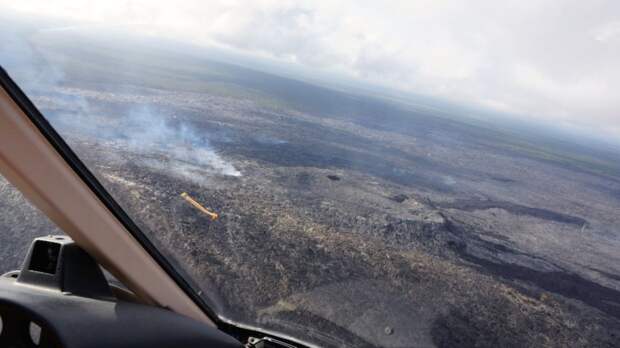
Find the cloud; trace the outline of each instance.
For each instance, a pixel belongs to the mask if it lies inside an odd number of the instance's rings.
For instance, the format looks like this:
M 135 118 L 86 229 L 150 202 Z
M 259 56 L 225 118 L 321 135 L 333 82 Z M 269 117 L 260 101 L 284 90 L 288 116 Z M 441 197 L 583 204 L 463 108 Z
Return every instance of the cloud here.
M 604 43 L 608 42 L 612 40 L 620 40 L 620 20 L 615 22 L 611 22 L 605 23 L 599 27 L 598 27 L 593 30 L 594 38 L 596 40 Z
M 138 33 L 169 38 L 204 46 L 216 46 L 320 71 L 343 75 L 393 88 L 516 113 L 524 117 L 577 126 L 595 132 L 618 130 L 620 103 L 617 93 L 620 87 L 620 2 L 611 0 L 577 1 L 552 0 L 528 1 L 373 1 L 233 1 L 110 1 L 87 4 L 81 1 L 0 1 L 0 5 L 22 13 L 47 16 L 80 22 L 84 25 L 111 26 Z

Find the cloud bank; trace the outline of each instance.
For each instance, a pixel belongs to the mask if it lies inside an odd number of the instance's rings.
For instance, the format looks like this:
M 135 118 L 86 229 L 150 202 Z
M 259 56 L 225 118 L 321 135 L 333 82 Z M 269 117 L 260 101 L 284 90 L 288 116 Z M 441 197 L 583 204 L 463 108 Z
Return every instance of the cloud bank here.
M 80 1 L 0 1 L 0 6 L 25 14 L 46 16 L 80 22 L 84 25 L 107 26 L 145 35 L 163 37 L 202 46 L 217 46 L 326 73 L 339 74 L 399 90 L 428 95 L 516 114 L 567 128 L 586 130 L 610 137 L 620 137 L 620 2 L 599 0 L 588 1 L 550 0 L 522 1 L 443 1 L 439 0 L 373 1 L 220 1 L 109 1 L 93 4 Z

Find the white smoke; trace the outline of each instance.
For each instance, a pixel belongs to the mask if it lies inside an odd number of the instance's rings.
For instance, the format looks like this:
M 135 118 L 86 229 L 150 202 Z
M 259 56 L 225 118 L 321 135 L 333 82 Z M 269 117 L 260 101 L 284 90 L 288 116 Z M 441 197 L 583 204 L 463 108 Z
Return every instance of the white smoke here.
M 175 124 L 168 118 L 154 112 L 147 106 L 142 106 L 131 110 L 129 114 L 121 119 L 115 131 L 121 139 L 127 139 L 127 149 L 135 153 L 142 153 L 146 155 L 157 155 L 161 158 L 157 161 L 150 161 L 144 162 L 152 166 L 159 166 L 160 163 L 169 165 L 168 169 L 173 172 L 186 178 L 193 178 L 202 172 L 207 172 L 229 176 L 241 177 L 241 172 L 215 152 L 211 146 L 205 134 L 198 131 L 197 127 L 192 127 L 186 123 L 182 122 Z
M 134 95 L 125 93 L 120 86 L 115 90 L 106 92 L 66 87 L 72 84 L 59 66 L 49 62 L 44 51 L 39 50 L 30 38 L 35 31 L 25 28 L 17 28 L 5 23 L 0 23 L 0 63 L 30 97 L 61 135 L 65 137 L 70 146 L 77 139 L 87 139 L 87 142 L 100 144 L 97 150 L 102 151 L 100 160 L 121 159 L 131 157 L 134 162 L 175 176 L 202 184 L 206 182 L 205 176 L 218 175 L 238 177 L 242 173 L 216 152 L 207 139 L 205 129 L 162 112 L 146 104 Z M 110 110 L 111 104 L 121 109 Z
M 82 114 L 84 107 L 79 108 L 80 114 L 59 111 L 51 117 L 52 124 L 69 137 L 89 138 L 98 144 L 98 148 L 107 151 L 103 155 L 116 159 L 131 160 L 135 164 L 145 166 L 187 180 L 202 184 L 206 183 L 206 176 L 219 175 L 239 177 L 242 173 L 216 152 L 209 142 L 204 128 L 191 124 L 186 121 L 180 121 L 147 105 L 137 105 L 129 108 L 122 116 L 114 117 L 107 115 L 101 115 L 101 111 L 96 108 L 89 108 L 86 116 Z

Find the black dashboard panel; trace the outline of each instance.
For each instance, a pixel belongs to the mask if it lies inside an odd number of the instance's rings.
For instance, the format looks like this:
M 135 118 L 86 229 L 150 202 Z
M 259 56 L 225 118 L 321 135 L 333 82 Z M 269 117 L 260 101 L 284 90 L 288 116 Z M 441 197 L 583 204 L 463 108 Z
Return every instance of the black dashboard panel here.
M 94 299 L 71 295 L 59 291 L 20 284 L 12 277 L 2 277 L 0 281 L 0 315 L 3 321 L 3 328 L 0 337 L 0 347 L 22 346 L 28 347 L 24 344 L 18 345 L 12 342 L 27 341 L 24 337 L 17 337 L 12 335 L 21 335 L 28 332 L 27 324 L 31 321 L 40 326 L 49 337 L 50 346 L 59 345 L 66 348 L 141 347 L 159 348 L 178 347 L 243 347 L 240 343 L 228 335 L 195 320 L 185 317 L 164 309 L 128 302 Z M 11 322 L 18 319 L 18 323 Z
M 221 331 L 195 320 L 162 308 L 124 301 L 117 299 L 95 260 L 66 236 L 48 236 L 34 239 L 21 271 L 10 272 L 0 277 L 0 316 L 2 323 L 0 334 L 0 347 L 13 347 L 20 348 L 41 347 L 87 348 L 130 347 L 168 348 L 177 347 L 191 348 L 198 347 L 244 347 L 237 340 Z M 33 323 L 40 332 L 34 337 L 31 332 Z

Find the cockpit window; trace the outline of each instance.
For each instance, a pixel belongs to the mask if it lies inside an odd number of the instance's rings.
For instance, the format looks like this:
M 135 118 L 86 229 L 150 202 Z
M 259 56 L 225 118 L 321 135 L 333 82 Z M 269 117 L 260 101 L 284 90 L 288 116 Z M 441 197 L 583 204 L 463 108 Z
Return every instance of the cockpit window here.
M 0 16 L 0 63 L 149 239 L 188 280 L 212 311 L 227 322 L 281 333 L 296 340 L 329 347 L 490 346 L 615 346 L 620 336 L 620 123 L 616 116 L 619 105 L 607 92 L 619 79 L 617 28 L 607 10 L 579 9 L 579 5 L 520 6 L 510 11 L 500 6 L 471 5 L 473 9 L 398 6 L 406 16 L 389 9 L 353 9 L 341 22 L 329 19 L 341 9 L 322 6 L 279 7 L 274 4 L 261 9 L 214 6 L 200 26 L 189 10 L 145 18 L 137 11 L 111 15 L 100 7 L 74 19 L 55 12 L 48 16 L 24 6 L 9 7 Z M 10 220 L 18 203 L 0 181 L 0 238 L 25 231 Z M 204 34 L 204 40 L 183 40 L 190 30 Z M 463 18 L 468 14 L 480 19 L 480 27 Z M 578 54 L 569 49 L 578 43 L 585 48 Z M 0 243 L 0 250 L 6 258 L 8 244 Z M 498 37 L 514 38 L 510 46 Z M 194 11 L 205 14 L 201 4 Z

